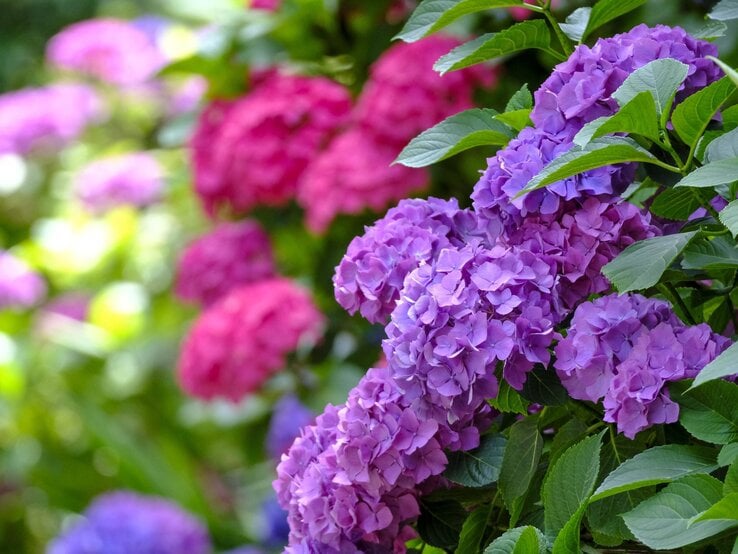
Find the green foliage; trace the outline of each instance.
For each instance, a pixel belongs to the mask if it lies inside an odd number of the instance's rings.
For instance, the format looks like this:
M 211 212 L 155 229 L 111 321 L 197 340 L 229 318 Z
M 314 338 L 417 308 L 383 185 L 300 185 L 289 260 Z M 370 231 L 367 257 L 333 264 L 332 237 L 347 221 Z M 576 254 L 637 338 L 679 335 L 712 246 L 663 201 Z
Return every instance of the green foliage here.
M 499 476 L 505 450 L 506 440 L 502 435 L 485 435 L 482 439 L 479 447 L 471 451 L 465 452 L 455 452 L 449 455 L 449 463 L 443 475 L 449 480 L 467 487 L 483 487 L 496 482 Z
M 591 32 L 612 20 L 617 18 L 630 12 L 645 4 L 647 0 L 599 0 L 592 9 L 583 37 L 586 38 Z
M 666 58 L 653 61 L 636 70 L 627 77 L 622 85 L 612 94 L 620 106 L 624 106 L 643 91 L 649 92 L 653 97 L 658 115 L 668 112 L 672 103 L 677 90 L 686 77 L 689 69 L 687 65 L 670 58 Z
M 522 511 L 525 498 L 538 466 L 543 447 L 543 439 L 538 430 L 536 418 L 529 417 L 514 424 L 511 428 L 502 463 L 499 479 L 499 486 L 505 505 L 511 515 L 511 527 L 517 521 Z
M 429 545 L 451 550 L 455 549 L 459 541 L 462 529 L 467 519 L 467 514 L 462 505 L 455 501 L 448 500 L 439 502 L 422 502 L 421 507 L 421 514 L 417 523 L 417 528 L 421 538 Z
M 712 199 L 713 195 L 710 191 L 701 191 L 689 188 L 668 188 L 658 195 L 654 200 L 650 207 L 651 213 L 664 218 L 672 220 L 686 220 L 698 209 L 703 206 Z
M 738 440 L 738 385 L 729 382 L 714 380 L 694 390 L 687 390 L 688 384 L 683 382 L 675 383 L 673 390 L 678 393 L 677 400 L 680 405 L 680 422 L 691 435 L 700 440 L 716 444 L 724 445 Z
M 588 7 L 581 7 L 572 12 L 560 26 L 562 30 L 572 41 L 579 42 L 583 39 L 585 31 L 590 20 L 592 8 Z
M 528 525 L 529 526 L 518 527 L 507 530 L 501 536 L 496 539 L 484 550 L 484 554 L 546 554 L 548 551 L 546 538 L 538 528 Z
M 486 506 L 482 506 L 470 514 L 465 521 L 460 532 L 459 542 L 455 552 L 458 554 L 463 554 L 471 552 L 478 552 L 485 532 L 490 514 L 490 507 Z
M 728 100 L 735 91 L 735 86 L 728 77 L 724 77 L 688 97 L 675 108 L 671 119 L 674 129 L 681 140 L 690 147 L 694 147 L 719 108 Z
M 738 0 L 720 0 L 710 13 L 708 15 L 709 18 L 722 21 L 738 19 Z
M 729 184 L 738 179 L 738 157 L 718 160 L 707 164 L 691 172 L 677 183 L 675 187 L 694 187 L 703 188 Z
M 691 388 L 695 388 L 709 381 L 722 378 L 734 374 L 738 365 L 738 344 L 734 343 L 714 360 L 702 369 L 695 378 Z
M 512 412 L 522 415 L 527 415 L 528 402 L 505 381 L 501 381 L 499 385 L 499 391 L 495 398 L 490 400 L 490 405 L 501 412 L 508 413 Z
M 572 140 L 578 147 L 585 147 L 594 139 L 608 134 L 623 133 L 640 135 L 654 141 L 659 141 L 658 115 L 653 95 L 648 91 L 642 91 L 626 101 L 614 115 L 599 118 L 585 125 Z

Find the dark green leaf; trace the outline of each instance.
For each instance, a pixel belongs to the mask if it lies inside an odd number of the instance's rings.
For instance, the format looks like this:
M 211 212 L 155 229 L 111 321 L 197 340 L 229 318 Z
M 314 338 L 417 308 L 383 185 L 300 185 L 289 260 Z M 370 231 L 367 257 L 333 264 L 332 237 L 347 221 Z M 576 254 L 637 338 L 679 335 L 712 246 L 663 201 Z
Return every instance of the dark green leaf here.
M 441 29 L 461 17 L 473 13 L 497 8 L 518 7 L 525 7 L 525 3 L 521 0 L 423 0 L 412 14 L 399 34 L 395 37 L 408 42 L 414 42 Z
M 486 529 L 491 507 L 486 505 L 477 509 L 468 516 L 463 525 L 460 534 L 458 546 L 456 550 L 456 554 L 478 553 Z
M 732 81 L 735 86 L 738 86 L 738 71 L 732 68 L 724 62 L 712 56 L 705 56 L 711 60 L 719 66 L 730 80 Z
M 700 473 L 708 473 L 716 469 L 715 456 L 711 449 L 694 446 L 672 445 L 657 446 L 643 452 L 624 462 L 606 477 L 597 489 L 590 500 L 592 502 L 611 496 L 618 493 L 651 485 L 670 482 L 688 475 Z
M 719 214 L 719 219 L 730 231 L 734 237 L 738 236 L 738 200 L 734 200 L 727 205 Z
M 707 475 L 691 475 L 669 485 L 654 496 L 646 500 L 629 512 L 623 515 L 626 524 L 640 542 L 653 549 L 673 549 L 692 544 L 721 532 L 731 526 L 731 522 L 713 521 L 698 522 L 690 524 L 692 518 L 707 509 L 721 498 L 721 482 Z
M 695 187 L 702 188 L 728 184 L 738 180 L 738 157 L 720 160 L 705 165 L 691 172 L 677 183 L 675 187 Z
M 730 493 L 693 519 L 691 525 L 703 521 L 715 520 L 732 521 L 733 526 L 738 525 L 738 493 Z
M 602 269 L 602 273 L 620 293 L 649 288 L 657 284 L 665 271 L 679 255 L 682 251 L 697 234 L 697 230 L 690 232 L 651 238 L 636 243 L 628 247 Z
M 496 33 L 490 33 L 479 37 L 470 42 L 461 45 L 439 59 L 434 65 L 434 69 L 442 74 L 467 67 L 496 58 L 528 49 L 537 49 L 546 50 L 550 49 L 550 32 L 545 21 L 537 19 L 517 23 L 508 28 Z
M 561 383 L 555 372 L 540 365 L 535 367 L 533 371 L 529 372 L 521 393 L 523 397 L 530 401 L 547 406 L 557 406 L 565 404 L 568 400 L 568 393 Z
M 734 461 L 730 466 L 726 474 L 723 489 L 724 495 L 738 493 L 738 461 Z
M 549 453 L 550 463 L 554 463 L 560 456 L 567 449 L 575 443 L 586 437 L 587 425 L 579 419 L 573 418 L 566 422 L 561 428 L 557 429 L 552 441 Z
M 657 216 L 672 220 L 686 220 L 698 209 L 711 200 L 714 195 L 709 191 L 703 191 L 691 188 L 682 188 L 678 189 L 670 188 L 665 190 L 656 197 L 650 207 L 650 211 Z
M 708 17 L 714 20 L 724 21 L 729 20 L 738 19 L 738 0 L 721 0 L 708 15 Z
M 653 490 L 649 487 L 623 492 L 589 504 L 587 511 L 588 526 L 591 531 L 608 536 L 612 542 L 606 546 L 615 546 L 625 540 L 632 540 L 632 535 L 625 525 L 620 515 L 633 509 L 641 502 L 653 494 Z
M 532 479 L 537 469 L 543 446 L 543 439 L 538 431 L 536 418 L 530 416 L 512 425 L 504 455 L 499 480 L 499 486 L 504 502 L 511 514 L 511 525 L 515 525 L 515 520 L 518 516 Z
M 542 490 L 542 499 L 544 507 L 546 533 L 550 535 L 556 535 L 577 512 L 581 511 L 576 522 L 577 536 L 580 522 L 586 503 L 593 490 L 598 475 L 600 464 L 600 454 L 602 434 L 585 439 L 566 450 L 549 470 L 545 479 Z
M 573 552 L 580 552 L 580 530 L 581 522 L 587 506 L 584 502 L 570 518 L 558 533 L 555 539 L 552 550 L 552 554 L 569 554 Z
M 708 86 L 693 94 L 677 105 L 673 113 L 671 121 L 677 134 L 684 143 L 691 147 L 698 141 L 722 104 L 735 92 L 736 86 L 726 77 Z
M 547 542 L 545 537 L 537 527 L 529 526 L 519 527 L 508 530 L 495 540 L 484 550 L 484 554 L 545 554 L 547 550 L 546 546 Z
M 712 140 L 706 148 L 704 154 L 704 161 L 711 162 L 733 158 L 738 158 L 738 128 L 736 128 Z
M 606 23 L 639 7 L 644 4 L 648 0 L 599 0 L 594 6 L 591 13 L 587 27 L 584 33 L 584 39 L 593 31 Z
M 507 103 L 504 111 L 508 112 L 520 110 L 530 110 L 533 106 L 533 97 L 526 82 L 519 90 L 515 92 Z
M 706 238 L 700 238 L 691 242 L 685 249 L 683 255 L 682 267 L 685 269 L 731 269 L 738 268 L 738 250 L 732 240 L 729 240 L 725 237 L 716 237 L 712 239 Z
M 528 402 L 522 398 L 518 392 L 513 389 L 505 380 L 500 382 L 499 389 L 497 396 L 489 401 L 490 405 L 499 411 L 505 413 L 516 413 L 522 415 L 527 415 Z
M 565 23 L 559 24 L 562 30 L 572 41 L 577 42 L 581 41 L 590 18 L 592 8 L 588 7 L 582 7 L 577 9 L 566 18 Z
M 518 196 L 583 172 L 600 167 L 621 163 L 632 162 L 640 162 L 662 164 L 658 159 L 634 141 L 626 137 L 608 136 L 593 140 L 584 148 L 574 147 L 569 151 L 557 157 L 548 164 L 535 176 L 528 183 Z
M 469 487 L 482 487 L 494 483 L 498 479 L 505 449 L 506 439 L 500 435 L 485 435 L 481 440 L 480 446 L 472 451 L 464 452 L 456 452 L 449 454 L 449 463 L 444 475 L 448 479 L 456 483 Z
M 674 383 L 671 388 L 680 406 L 679 421 L 689 433 L 700 440 L 723 445 L 738 440 L 738 385 L 723 380 L 716 380 L 705 384 L 697 389 L 686 392 L 688 384 L 683 382 Z
M 504 145 L 515 135 L 510 128 L 495 118 L 495 112 L 483 109 L 471 109 L 452 116 L 425 131 L 411 141 L 403 150 L 395 162 L 410 167 L 422 167 L 430 165 L 473 147 L 487 145 Z
M 430 545 L 446 549 L 455 549 L 458 543 L 462 527 L 467 517 L 467 513 L 459 502 L 449 500 L 438 502 L 421 502 L 421 512 L 417 524 L 417 530 L 423 540 Z
M 688 65 L 671 58 L 663 58 L 652 61 L 630 74 L 623 83 L 612 95 L 621 107 L 625 105 L 641 92 L 646 91 L 650 92 L 654 100 L 657 113 L 661 114 L 669 109 L 677 90 L 686 77 L 689 69 Z
M 738 374 L 738 343 L 734 343 L 700 371 L 695 378 L 691 387 L 693 389 L 707 382 L 729 376 Z
M 599 118 L 586 124 L 574 137 L 573 142 L 580 147 L 585 147 L 591 140 L 608 134 L 621 133 L 635 134 L 643 136 L 655 141 L 659 140 L 659 134 L 658 117 L 653 96 L 649 91 L 642 91 L 633 97 L 613 115 Z

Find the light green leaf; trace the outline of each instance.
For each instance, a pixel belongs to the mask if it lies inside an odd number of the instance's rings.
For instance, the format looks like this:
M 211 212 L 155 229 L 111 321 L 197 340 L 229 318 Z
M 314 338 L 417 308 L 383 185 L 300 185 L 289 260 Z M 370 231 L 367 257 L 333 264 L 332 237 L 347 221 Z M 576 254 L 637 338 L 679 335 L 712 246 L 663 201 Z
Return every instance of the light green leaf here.
M 647 0 L 599 0 L 592 9 L 588 24 L 583 36 L 585 38 L 594 30 L 608 22 L 629 12 L 645 4 Z
M 678 548 L 692 544 L 719 533 L 732 526 L 733 522 L 715 521 L 696 522 L 690 525 L 691 519 L 717 502 L 721 496 L 721 482 L 707 475 L 692 475 L 671 484 L 657 494 L 641 503 L 634 509 L 622 516 L 626 524 L 640 542 L 653 549 L 661 550 Z
M 721 499 L 712 506 L 691 520 L 690 527 L 698 522 L 714 520 L 732 521 L 732 525 L 738 525 L 738 493 L 730 493 Z
M 560 24 L 562 30 L 573 42 L 581 42 L 582 39 L 590 18 L 592 8 L 588 7 L 582 7 L 577 9 L 566 18 L 565 22 Z
M 520 396 L 520 394 L 511 387 L 505 380 L 500 382 L 497 396 L 489 401 L 490 405 L 499 411 L 505 413 L 516 413 L 522 415 L 527 415 L 528 402 Z
M 738 236 L 738 200 L 734 200 L 727 205 L 719 214 L 719 219 L 730 231 L 734 237 Z
M 738 158 L 738 127 L 710 141 L 704 152 L 704 158 L 706 162 L 711 162 L 733 158 Z
M 724 21 L 729 20 L 738 19 L 738 0 L 721 0 L 708 15 L 708 17 L 714 20 Z
M 724 445 L 738 440 L 738 385 L 723 380 L 714 380 L 697 389 L 686 392 L 687 384 L 683 382 L 673 384 L 671 389 L 677 393 L 676 399 L 680 406 L 679 421 L 686 430 L 699 440 L 716 444 Z
M 728 469 L 724 482 L 723 488 L 723 492 L 725 495 L 738 493 L 738 461 L 734 461 Z M 738 517 L 738 512 L 736 512 L 736 513 Z
M 719 66 L 730 80 L 738 87 L 738 71 L 732 68 L 724 62 L 712 56 L 706 56 L 706 58 L 710 59 Z
M 600 454 L 602 433 L 585 439 L 566 450 L 549 470 L 546 475 L 542 490 L 542 498 L 544 509 L 546 534 L 556 535 L 576 513 L 580 512 L 576 525 L 578 537 L 579 522 L 583 514 L 587 500 L 592 492 L 598 475 L 600 464 Z
M 729 184 L 738 179 L 738 157 L 725 159 L 712 162 L 694 170 L 676 184 L 675 187 L 695 187 L 699 188 L 712 187 Z
M 505 504 L 511 514 L 511 526 L 518 515 L 524 499 L 537 468 L 541 456 L 543 445 L 543 440 L 537 428 L 537 418 L 529 417 L 512 425 L 504 455 L 498 484 Z
M 692 188 L 668 188 L 658 195 L 654 200 L 650 207 L 650 211 L 657 216 L 672 220 L 687 220 L 694 212 L 712 199 L 714 195 L 711 191 L 704 191 Z
M 732 269 L 738 267 L 738 249 L 733 241 L 726 238 L 728 237 L 716 237 L 711 239 L 707 238 L 701 238 L 690 243 L 685 249 L 683 253 L 682 267 L 685 269 Z
M 707 382 L 729 376 L 738 374 L 738 343 L 734 343 L 700 371 L 695 378 L 690 389 L 693 389 Z
M 442 74 L 467 67 L 496 58 L 528 49 L 534 49 L 549 50 L 551 41 L 550 32 L 544 20 L 536 19 L 521 22 L 499 32 L 486 34 L 459 46 L 437 60 L 433 68 Z
M 690 31 L 690 35 L 696 38 L 709 41 L 725 36 L 725 32 L 727 31 L 727 25 L 720 21 L 708 21 L 700 28 L 695 31 Z
M 569 151 L 557 157 L 548 164 L 535 176 L 531 179 L 527 185 L 517 196 L 521 196 L 527 193 L 564 179 L 596 168 L 620 163 L 635 162 L 654 163 L 663 167 L 663 163 L 633 140 L 625 137 L 608 136 L 593 140 L 584 148 L 574 147 Z
M 657 113 L 661 114 L 669 110 L 677 90 L 686 77 L 689 69 L 688 65 L 671 58 L 663 58 L 652 61 L 630 74 L 623 83 L 612 95 L 622 107 L 643 91 L 647 91 L 651 93 L 654 99 Z
M 734 443 L 728 444 L 722 447 L 718 455 L 718 465 L 721 467 L 729 466 L 736 460 L 738 460 L 738 442 Z
M 613 115 L 599 118 L 586 124 L 576 135 L 573 140 L 574 144 L 584 147 L 593 139 L 609 134 L 620 133 L 637 134 L 655 141 L 659 140 L 659 134 L 658 117 L 655 102 L 652 95 L 649 91 L 642 91 L 632 98 Z
M 520 110 L 530 110 L 533 106 L 533 97 L 528 87 L 528 83 L 524 83 L 520 89 L 513 94 L 507 103 L 504 112 L 510 112 Z
M 472 13 L 491 9 L 513 7 L 527 7 L 522 0 L 423 0 L 412 14 L 401 31 L 395 38 L 404 40 L 406 42 L 414 42 L 445 27 L 459 18 Z
M 422 167 L 427 166 L 452 156 L 470 148 L 487 145 L 505 145 L 514 135 L 513 131 L 507 126 L 496 119 L 494 111 L 482 109 L 471 109 L 466 111 L 453 115 L 417 136 L 402 150 L 395 163 L 399 163 L 408 167 Z
M 499 114 L 495 116 L 496 119 L 518 131 L 532 124 L 530 117 L 531 109 L 521 109 Z
M 637 242 L 628 247 L 613 260 L 602 268 L 602 273 L 620 293 L 645 289 L 656 285 L 666 270 L 674 261 L 693 238 L 697 235 L 697 231 L 657 237 Z
M 545 554 L 547 550 L 546 546 L 547 542 L 540 530 L 535 527 L 529 525 L 522 527 L 518 527 L 505 531 L 501 536 L 496 539 L 484 550 L 484 554 Z
M 716 469 L 715 456 L 711 449 L 701 447 L 671 444 L 651 448 L 624 462 L 607 476 L 591 497 L 590 502 L 602 499 L 627 490 L 632 490 L 650 485 L 670 482 L 691 474 L 708 473 Z
M 449 463 L 443 475 L 448 479 L 463 486 L 472 487 L 483 487 L 496 482 L 499 476 L 505 449 L 506 439 L 500 435 L 485 435 L 481 440 L 479 447 L 471 451 L 463 452 L 454 452 L 448 455 Z
M 580 533 L 581 521 L 584 515 L 587 505 L 585 501 L 570 518 L 556 536 L 552 550 L 552 554 L 569 554 L 573 552 L 580 552 Z
M 726 76 L 693 94 L 678 104 L 673 113 L 671 121 L 677 134 L 684 143 L 691 147 L 695 145 L 722 104 L 729 99 L 736 89 L 735 85 Z
M 479 552 L 480 545 L 486 529 L 491 507 L 486 505 L 477 509 L 468 516 L 463 525 L 460 533 L 458 545 L 456 549 L 456 554 L 463 554 Z

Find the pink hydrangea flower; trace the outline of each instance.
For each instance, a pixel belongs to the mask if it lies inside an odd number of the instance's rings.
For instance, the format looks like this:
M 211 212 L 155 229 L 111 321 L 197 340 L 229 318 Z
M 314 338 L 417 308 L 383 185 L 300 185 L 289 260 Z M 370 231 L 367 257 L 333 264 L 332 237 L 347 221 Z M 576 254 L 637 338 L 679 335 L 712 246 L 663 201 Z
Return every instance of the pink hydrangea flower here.
M 247 221 L 223 223 L 209 233 L 198 238 L 187 246 L 179 260 L 175 292 L 183 300 L 198 302 L 204 305 L 210 305 L 234 288 L 246 284 L 270 278 L 276 273 L 269 237 L 255 221 Z
M 221 397 L 236 401 L 259 389 L 269 377 L 284 367 L 287 355 L 303 343 L 311 343 L 319 338 L 324 319 L 306 291 L 290 280 L 283 278 L 275 278 L 236 288 L 204 312 L 191 329 L 184 342 L 180 356 L 178 370 L 180 384 L 188 394 L 206 400 Z
M 32 307 L 42 300 L 46 294 L 47 288 L 44 279 L 30 268 L 25 262 L 8 252 L 0 249 L 0 310 L 8 308 L 18 309 Z
M 307 212 L 307 227 L 316 232 L 324 231 L 337 214 L 357 214 L 368 208 L 377 211 L 425 187 L 430 178 L 427 170 L 410 168 L 400 165 L 391 165 L 399 152 L 398 148 L 374 139 L 372 135 L 359 128 L 354 128 L 334 140 L 326 151 L 313 162 L 303 176 L 298 193 L 298 200 Z
M 110 18 L 88 20 L 72 24 L 53 37 L 47 46 L 47 57 L 50 63 L 58 67 L 88 75 L 109 83 L 120 85 L 135 85 L 146 81 L 152 77 L 164 63 L 164 58 L 146 33 L 131 22 Z
M 346 122 L 351 105 L 348 91 L 342 86 L 327 79 L 285 75 L 274 71 L 261 76 L 251 93 L 236 101 L 216 101 L 203 112 L 191 144 L 196 189 L 207 211 L 211 214 L 224 205 L 236 212 L 245 212 L 258 205 L 283 205 L 295 196 L 297 184 L 305 169 L 340 126 Z
M 128 205 L 143 207 L 159 201 L 164 185 L 164 177 L 162 168 L 153 156 L 144 152 L 113 156 L 93 161 L 81 170 L 76 179 L 75 186 L 76 193 L 80 200 L 93 212 L 100 213 L 120 205 Z

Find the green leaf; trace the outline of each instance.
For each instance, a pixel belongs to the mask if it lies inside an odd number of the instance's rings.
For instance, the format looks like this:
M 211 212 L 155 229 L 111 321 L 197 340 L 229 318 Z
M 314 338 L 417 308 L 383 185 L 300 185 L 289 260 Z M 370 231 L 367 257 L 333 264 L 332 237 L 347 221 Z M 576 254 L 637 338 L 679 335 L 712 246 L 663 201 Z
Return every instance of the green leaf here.
M 506 439 L 500 435 L 484 435 L 481 440 L 480 446 L 472 451 L 462 452 L 454 452 L 449 455 L 449 463 L 443 475 L 448 479 L 463 486 L 472 487 L 484 487 L 497 481 L 499 475 L 506 443 Z
M 654 495 L 651 486 L 624 492 L 590 503 L 587 508 L 588 527 L 592 532 L 607 535 L 612 541 L 608 546 L 615 546 L 625 540 L 632 540 L 633 536 L 625 525 L 620 515 L 631 510 L 648 497 Z
M 687 76 L 689 66 L 672 58 L 663 58 L 652 61 L 630 74 L 623 83 L 612 95 L 621 106 L 625 105 L 641 92 L 646 91 L 651 93 L 655 102 L 656 110 L 659 115 L 669 110 L 677 90 Z
M 532 124 L 530 117 L 531 109 L 520 109 L 496 115 L 495 118 L 516 130 L 519 131 Z
M 696 38 L 709 41 L 725 36 L 725 32 L 727 31 L 727 26 L 725 23 L 718 21 L 708 21 L 700 28 L 695 31 L 690 31 L 690 35 Z
M 507 103 L 504 111 L 508 112 L 520 110 L 530 110 L 533 106 L 533 97 L 528 87 L 528 83 L 524 83 L 520 89 L 513 94 Z
M 721 483 L 716 479 L 707 475 L 691 475 L 669 485 L 657 494 L 641 503 L 634 509 L 622 516 L 626 524 L 640 542 L 653 549 L 661 550 L 678 548 L 695 543 L 719 533 L 732 526 L 730 522 L 710 521 L 690 523 L 692 519 L 718 501 L 721 496 Z
M 682 265 L 683 269 L 733 269 L 738 267 L 738 249 L 732 240 L 727 240 L 727 237 L 716 237 L 711 239 L 707 238 L 700 238 L 690 243 L 684 251 Z
M 729 376 L 738 374 L 738 343 L 734 343 L 700 371 L 695 378 L 690 389 L 693 389 L 707 382 Z
M 591 15 L 592 8 L 588 7 L 582 7 L 577 9 L 566 18 L 565 23 L 560 24 L 561 29 L 573 42 L 581 42 L 583 36 Z
M 522 527 L 517 527 L 506 531 L 496 539 L 484 550 L 484 554 L 545 554 L 547 550 L 546 546 L 547 542 L 540 530 L 533 526 L 530 525 Z
M 499 390 L 497 396 L 489 401 L 490 405 L 499 411 L 505 413 L 516 413 L 522 415 L 527 415 L 528 402 L 521 397 L 519 393 L 512 388 L 506 381 L 502 380 L 499 385 Z
M 555 372 L 546 368 L 541 365 L 537 365 L 532 371 L 528 373 L 526 381 L 520 394 L 529 401 L 548 406 L 559 406 L 565 404 L 569 398 L 568 393 L 561 383 Z
M 522 504 L 537 468 L 541 456 L 543 445 L 543 440 L 537 428 L 537 418 L 529 417 L 512 425 L 504 455 L 498 485 L 506 506 L 511 514 L 511 521 L 509 525 L 513 525 L 522 508 Z
M 738 493 L 738 461 L 734 461 L 730 466 L 726 474 L 723 487 L 723 493 L 726 495 L 731 494 Z
M 549 50 L 551 39 L 550 32 L 545 20 L 536 19 L 521 22 L 499 32 L 486 34 L 459 46 L 437 60 L 433 68 L 442 74 L 467 67 L 496 58 L 528 49 L 534 49 Z
M 459 18 L 472 13 L 498 8 L 517 7 L 526 7 L 522 0 L 423 0 L 412 14 L 401 31 L 395 38 L 404 40 L 406 42 L 414 42 L 443 28 Z
M 704 152 L 704 158 L 706 162 L 711 162 L 733 158 L 738 158 L 738 127 L 710 141 Z
M 730 493 L 721 499 L 712 506 L 691 520 L 691 525 L 700 522 L 714 520 L 733 521 L 732 525 L 738 525 L 738 493 Z
M 728 65 L 720 60 L 712 56 L 706 56 L 706 58 L 710 59 L 719 66 L 730 80 L 738 87 L 738 71 L 732 68 Z
M 459 502 L 449 500 L 437 502 L 421 502 L 421 513 L 417 523 L 417 530 L 423 540 L 432 546 L 447 549 L 455 549 L 459 541 L 460 534 L 467 517 L 467 513 Z
M 579 419 L 572 418 L 557 430 L 553 437 L 549 452 L 549 463 L 553 464 L 569 447 L 583 439 L 587 434 L 587 425 Z
M 649 288 L 657 284 L 666 270 L 695 236 L 699 232 L 690 232 L 651 238 L 630 245 L 613 260 L 602 268 L 602 273 L 620 293 L 622 293 Z
M 700 447 L 671 444 L 651 448 L 624 462 L 607 476 L 591 497 L 590 502 L 602 499 L 624 491 L 632 490 L 651 485 L 670 482 L 688 475 L 702 473 L 708 473 L 716 469 L 715 456 L 711 449 Z
M 395 162 L 406 166 L 415 168 L 427 166 L 474 147 L 489 145 L 504 145 L 515 135 L 510 128 L 496 119 L 494 111 L 483 109 L 471 109 L 452 116 L 425 131 L 411 141 L 402 151 Z
M 646 3 L 647 0 L 599 0 L 592 9 L 588 24 L 582 38 L 585 38 L 593 31 L 606 23 L 635 9 Z
M 708 17 L 714 20 L 724 21 L 729 20 L 738 19 L 738 0 L 721 0 L 708 15 Z
M 734 200 L 727 205 L 719 214 L 719 219 L 731 232 L 734 238 L 738 235 L 738 200 Z
M 642 91 L 634 96 L 613 115 L 598 118 L 586 124 L 576 135 L 573 140 L 574 144 L 584 148 L 591 140 L 608 134 L 621 133 L 635 134 L 643 136 L 655 141 L 659 140 L 658 116 L 653 96 L 649 91 Z
M 680 406 L 679 420 L 683 427 L 697 439 L 716 444 L 724 445 L 738 440 L 738 385 L 725 381 L 717 380 L 708 383 L 697 389 L 686 392 L 688 385 L 684 382 L 674 383 L 670 389 L 676 393 L 676 400 Z
M 687 220 L 694 212 L 712 199 L 714 195 L 709 191 L 702 191 L 691 188 L 668 188 L 658 195 L 654 200 L 650 207 L 650 211 L 657 216 L 672 220 Z
M 693 94 L 678 104 L 673 113 L 671 121 L 677 134 L 684 143 L 691 147 L 695 145 L 723 103 L 729 99 L 736 89 L 735 85 L 726 77 L 725 77 Z
M 571 517 L 557 535 L 552 548 L 552 554 L 569 554 L 573 552 L 580 552 L 580 532 L 581 522 L 588 504 L 583 503 Z
M 718 465 L 721 467 L 729 466 L 736 460 L 738 460 L 738 442 L 723 446 L 721 450 L 718 455 Z
M 579 510 L 579 521 L 583 514 L 585 505 L 594 488 L 600 465 L 600 454 L 602 433 L 596 436 L 588 437 L 566 450 L 549 470 L 545 478 L 542 490 L 542 498 L 544 509 L 546 534 L 557 534 Z M 577 520 L 577 537 L 579 524 Z
M 531 179 L 527 185 L 517 196 L 521 196 L 528 192 L 541 188 L 569 177 L 593 169 L 614 164 L 630 162 L 643 162 L 664 165 L 657 158 L 633 140 L 625 137 L 608 136 L 593 140 L 583 148 L 574 147 L 569 151 L 559 156 L 546 165 L 538 174 Z
M 460 534 L 458 545 L 456 549 L 456 554 L 461 554 L 474 553 L 478 552 L 486 529 L 491 507 L 486 505 L 477 509 L 468 516 L 463 525 Z
M 738 157 L 725 159 L 712 162 L 694 170 L 676 184 L 675 187 L 695 187 L 699 188 L 712 187 L 728 184 L 738 180 Z

